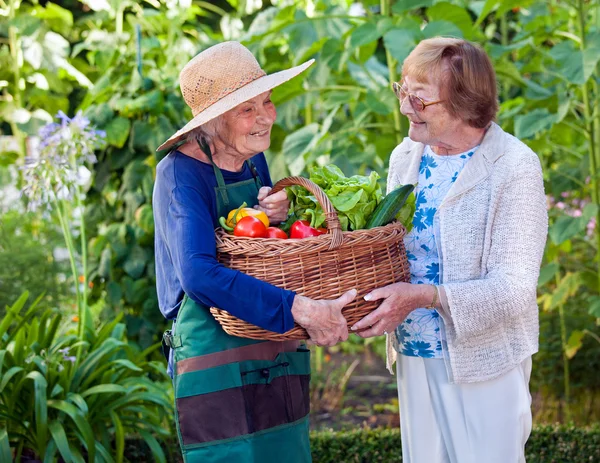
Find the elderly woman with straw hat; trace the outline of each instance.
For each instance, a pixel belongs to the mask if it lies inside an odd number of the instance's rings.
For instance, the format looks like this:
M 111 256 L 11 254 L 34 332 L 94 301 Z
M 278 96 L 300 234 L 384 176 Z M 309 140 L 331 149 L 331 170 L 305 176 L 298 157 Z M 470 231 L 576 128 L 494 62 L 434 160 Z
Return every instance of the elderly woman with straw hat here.
M 369 300 L 381 300 L 381 306 L 354 326 L 364 337 L 388 334 L 388 367 L 397 358 L 397 379 L 399 396 L 403 463 L 508 463 L 525 462 L 524 449 L 532 424 L 529 384 L 533 354 L 537 351 L 539 330 L 536 287 L 547 234 L 547 216 L 542 169 L 537 155 L 529 147 L 493 123 L 498 109 L 495 71 L 488 56 L 479 46 L 465 40 L 439 37 L 421 41 L 402 64 L 402 80 L 392 85 L 402 112 L 410 121 L 408 136 L 391 154 L 388 182 L 388 191 L 400 184 L 417 183 L 414 228 L 405 238 L 411 273 L 411 283 L 399 283 L 380 288 L 364 296 Z
M 273 222 L 285 220 L 289 205 L 285 192 L 269 195 L 271 180 L 263 151 L 269 148 L 271 131 L 277 112 L 271 98 L 271 90 L 303 72 L 313 61 L 266 76 L 251 52 L 237 42 L 225 42 L 214 46 L 200 53 L 185 66 L 180 75 L 181 92 L 194 117 L 191 121 L 158 148 L 171 150 L 158 164 L 153 199 L 157 288 L 161 313 L 174 324 L 162 339 L 169 351 L 169 368 L 174 380 L 177 429 L 184 459 L 188 462 L 311 462 L 308 433 L 310 363 L 308 350 L 294 341 L 279 342 L 250 340 L 226 334 L 210 313 L 209 308 L 215 306 L 262 328 L 281 333 L 291 329 L 295 322 L 306 328 L 313 341 L 320 345 L 332 345 L 347 338 L 348 331 L 340 309 L 355 298 L 355 290 L 349 291 L 336 300 L 312 300 L 225 267 L 217 262 L 214 230 L 218 225 L 218 219 L 244 202 L 263 210 Z

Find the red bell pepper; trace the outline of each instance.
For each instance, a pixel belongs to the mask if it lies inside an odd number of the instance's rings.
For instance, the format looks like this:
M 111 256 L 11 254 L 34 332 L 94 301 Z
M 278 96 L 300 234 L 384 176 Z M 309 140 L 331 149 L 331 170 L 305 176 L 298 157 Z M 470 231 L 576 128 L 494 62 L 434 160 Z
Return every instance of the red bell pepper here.
M 282 230 L 276 227 L 268 227 L 266 230 L 266 238 L 268 238 L 287 239 L 288 235 Z
M 306 211 L 311 217 L 311 221 L 305 220 L 298 220 L 291 225 L 290 232 L 290 238 L 304 238 L 318 236 L 327 233 L 327 229 L 323 228 L 315 228 L 314 225 L 316 215 L 313 210 L 307 209 Z

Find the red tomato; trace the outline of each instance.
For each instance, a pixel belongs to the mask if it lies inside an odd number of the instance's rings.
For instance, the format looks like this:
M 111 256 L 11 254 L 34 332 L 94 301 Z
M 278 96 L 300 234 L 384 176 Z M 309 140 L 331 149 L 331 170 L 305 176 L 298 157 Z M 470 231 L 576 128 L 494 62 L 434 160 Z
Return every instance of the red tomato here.
M 288 237 L 286 233 L 282 230 L 276 227 L 268 227 L 266 230 L 266 237 L 269 238 L 287 239 Z
M 248 237 L 257 238 L 266 236 L 267 230 L 263 222 L 257 218 L 253 216 L 246 216 L 239 220 L 235 226 L 233 234 L 236 236 L 243 237 L 241 236 Z

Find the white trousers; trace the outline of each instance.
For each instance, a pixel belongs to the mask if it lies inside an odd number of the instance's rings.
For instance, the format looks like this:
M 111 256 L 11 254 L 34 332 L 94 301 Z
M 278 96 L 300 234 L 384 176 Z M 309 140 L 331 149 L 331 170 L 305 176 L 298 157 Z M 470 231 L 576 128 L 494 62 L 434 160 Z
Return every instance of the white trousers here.
M 525 463 L 524 447 L 532 428 L 531 398 L 529 391 L 529 382 L 531 371 L 531 357 L 499 378 L 482 382 L 463 384 L 449 384 L 444 359 L 428 359 L 398 355 L 397 373 L 401 428 L 403 463 Z

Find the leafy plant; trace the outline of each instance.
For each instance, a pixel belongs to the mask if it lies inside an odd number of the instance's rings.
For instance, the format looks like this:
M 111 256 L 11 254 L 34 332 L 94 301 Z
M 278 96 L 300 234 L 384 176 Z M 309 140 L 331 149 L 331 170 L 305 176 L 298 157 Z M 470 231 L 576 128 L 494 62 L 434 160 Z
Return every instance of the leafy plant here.
M 169 434 L 163 427 L 164 420 L 173 413 L 171 402 L 162 383 L 167 381 L 162 364 L 145 360 L 157 346 L 142 352 L 128 343 L 120 316 L 102 326 L 85 341 L 80 341 L 77 335 L 64 330 L 63 315 L 46 309 L 40 316 L 35 316 L 38 299 L 22 314 L 29 294 L 25 292 L 8 310 L 0 325 L 0 454 L 2 461 L 20 460 L 23 455 L 35 456 L 46 461 L 55 461 L 59 455 L 66 462 L 102 461 L 109 462 L 122 462 L 125 437 L 137 434 L 148 444 L 156 461 L 166 461 L 156 437 L 163 438 Z M 76 351 L 80 352 L 79 363 L 72 354 Z

